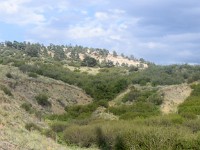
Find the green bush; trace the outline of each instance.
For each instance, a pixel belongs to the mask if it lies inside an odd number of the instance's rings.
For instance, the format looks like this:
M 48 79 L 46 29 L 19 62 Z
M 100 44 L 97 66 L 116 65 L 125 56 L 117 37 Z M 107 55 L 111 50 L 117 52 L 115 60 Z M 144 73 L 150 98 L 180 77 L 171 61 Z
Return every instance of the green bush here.
M 52 124 L 51 125 L 51 129 L 55 132 L 63 132 L 66 128 L 67 127 L 69 126 L 65 123 L 63 122 L 56 122 Z
M 200 84 L 196 84 L 198 85 L 192 85 L 193 90 L 191 94 L 183 103 L 179 105 L 178 109 L 178 113 L 180 114 L 185 113 L 197 115 L 200 115 Z
M 152 103 L 144 102 L 136 102 L 138 103 L 134 103 L 131 105 L 123 105 L 116 107 L 112 107 L 108 108 L 109 112 L 114 113 L 112 114 L 120 116 L 120 119 L 123 119 L 128 120 L 133 119 L 137 117 L 141 117 L 144 118 L 152 116 L 155 116 L 160 114 L 159 108 L 153 104 Z
M 106 137 L 103 132 L 101 128 L 99 127 L 97 127 L 96 130 L 96 138 L 98 139 L 96 139 L 98 147 L 102 150 L 110 150 L 111 148 L 111 146 L 109 144 L 108 138 L 107 140 Z
M 9 72 L 10 73 L 6 73 L 6 77 L 9 78 L 13 78 L 12 74 Z
M 64 130 L 63 140 L 67 143 L 71 144 L 75 144 L 81 147 L 89 147 L 95 144 L 96 142 L 96 137 L 94 133 L 95 133 L 95 128 L 90 128 L 82 126 L 82 128 L 81 128 L 78 126 L 77 125 L 73 125 L 73 126 L 66 128 L 65 132 Z
M 101 106 L 107 108 L 109 107 L 108 102 L 107 100 L 100 100 L 95 102 L 98 104 L 96 105 Z
M 57 135 L 53 130 L 49 129 L 45 130 L 44 129 L 43 133 L 46 137 L 50 138 L 56 141 L 57 139 Z
M 26 111 L 30 113 L 32 112 L 32 105 L 33 104 L 29 103 L 26 102 L 22 104 L 21 107 L 22 108 Z
M 28 76 L 33 78 L 37 78 L 39 76 L 35 73 L 31 72 L 27 74 L 29 75 Z
M 200 120 L 199 119 L 197 120 L 191 120 L 184 122 L 184 125 L 192 130 L 192 132 L 196 132 L 200 131 Z
M 146 121 L 144 121 L 146 125 L 151 126 L 162 126 L 167 127 L 176 125 L 180 125 L 181 124 L 185 121 L 183 117 L 177 114 L 168 114 L 170 115 L 158 116 L 153 117 L 146 119 L 144 120 Z
M 3 92 L 7 95 L 9 96 L 13 96 L 13 94 L 11 92 L 6 86 L 2 85 L 0 87 Z
M 114 149 L 117 150 L 126 150 L 127 148 L 125 144 L 125 143 L 124 139 L 120 136 L 118 135 L 115 140 L 115 142 Z
M 42 132 L 40 131 L 42 131 L 41 127 L 40 127 L 34 123 L 27 123 L 25 126 L 26 129 L 30 131 L 35 130 Z
M 43 93 L 39 93 L 41 94 L 38 94 L 35 98 L 38 104 L 42 106 L 48 106 L 46 107 L 51 106 L 51 104 L 48 100 L 48 98 L 47 94 Z
M 142 90 L 140 90 L 133 88 L 135 89 L 131 89 L 131 91 L 129 93 L 125 94 L 123 98 L 122 99 L 123 102 L 127 102 L 127 101 L 131 102 L 135 101 L 133 102 L 150 102 L 156 105 L 158 105 L 162 104 L 163 100 L 163 96 L 160 92 L 159 94 L 158 91 L 153 89 L 154 90 L 147 90 L 149 89 L 145 90 L 146 89 Z
M 184 118 L 189 120 L 196 119 L 197 119 L 197 115 L 193 114 L 195 113 L 187 112 L 183 112 L 179 114 Z

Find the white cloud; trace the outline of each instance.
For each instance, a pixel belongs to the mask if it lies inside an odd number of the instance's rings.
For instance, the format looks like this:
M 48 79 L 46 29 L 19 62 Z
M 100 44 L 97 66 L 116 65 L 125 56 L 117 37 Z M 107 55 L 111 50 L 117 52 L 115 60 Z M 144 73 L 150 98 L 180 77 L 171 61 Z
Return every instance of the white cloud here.
M 108 14 L 104 12 L 96 12 L 95 15 L 96 18 L 100 20 L 105 20 L 109 18 Z
M 89 26 L 81 27 L 82 26 L 72 27 L 72 28 L 68 30 L 69 34 L 69 38 L 70 37 L 74 39 L 85 38 L 90 38 L 102 36 L 106 35 L 106 31 L 100 27 L 91 26 L 87 25 Z
M 87 0 L 76 2 L 72 0 L 42 0 L 38 1 L 30 0 L 0 0 L 0 21 L 2 25 L 0 23 L 1 30 L 6 30 L 6 24 L 12 24 L 17 28 L 20 24 L 20 29 L 24 28 L 26 35 L 18 35 L 24 37 L 24 40 L 29 39 L 40 42 L 56 42 L 66 44 L 70 41 L 73 44 L 79 44 L 86 45 L 90 47 L 96 47 L 105 48 L 118 51 L 118 53 L 132 54 L 138 57 L 143 57 L 148 60 L 159 62 L 160 61 L 165 61 L 172 62 L 183 58 L 183 62 L 187 57 L 196 58 L 200 57 L 199 47 L 200 35 L 200 21 L 196 18 L 199 18 L 200 2 L 197 0 L 190 2 L 185 0 L 181 1 L 165 0 L 161 1 L 157 0 L 142 0 L 137 2 L 130 0 L 123 1 L 105 0 L 99 0 L 91 1 Z M 200 61 L 196 59 L 193 61 Z
M 4 1 L 0 1 L 0 20 L 7 23 L 14 24 L 22 25 L 31 24 L 40 24 L 44 22 L 45 20 L 45 16 L 37 12 L 37 9 L 33 7 L 27 7 L 26 3 L 27 4 L 32 1 L 28 0 L 6 0 Z

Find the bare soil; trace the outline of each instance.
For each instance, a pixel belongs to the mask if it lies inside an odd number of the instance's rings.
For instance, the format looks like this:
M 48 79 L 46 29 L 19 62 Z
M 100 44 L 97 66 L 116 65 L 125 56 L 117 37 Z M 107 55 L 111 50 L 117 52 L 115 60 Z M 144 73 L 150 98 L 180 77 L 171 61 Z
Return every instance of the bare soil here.
M 162 105 L 161 106 L 161 111 L 165 114 L 171 113 L 175 113 L 177 112 L 177 108 L 179 104 L 183 103 L 185 99 L 189 96 L 190 96 L 192 90 L 189 85 L 185 84 L 180 84 L 182 85 L 174 85 L 163 87 L 162 87 L 160 91 L 163 93 L 164 93 L 164 101 Z

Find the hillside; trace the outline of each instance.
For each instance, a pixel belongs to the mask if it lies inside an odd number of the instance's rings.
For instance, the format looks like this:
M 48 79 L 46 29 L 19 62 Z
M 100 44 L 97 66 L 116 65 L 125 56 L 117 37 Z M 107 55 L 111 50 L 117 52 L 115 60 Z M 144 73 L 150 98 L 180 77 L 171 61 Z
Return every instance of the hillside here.
M 10 66 L 8 66 L 0 65 L 1 74 L 0 75 L 0 84 L 9 88 L 15 99 L 15 100 L 23 102 L 27 102 L 33 105 L 35 107 L 37 102 L 36 102 L 35 98 L 38 94 L 43 93 L 47 94 L 52 105 L 51 109 L 49 111 L 56 113 L 61 113 L 64 111 L 64 107 L 69 105 L 80 104 L 80 105 L 85 104 L 92 102 L 92 98 L 89 96 L 85 94 L 83 90 L 75 86 L 64 83 L 64 82 L 41 76 L 35 77 L 37 78 L 31 77 L 30 77 L 26 74 L 24 74 L 17 69 L 17 68 Z M 9 78 L 5 75 L 9 73 L 12 77 Z M 42 107 L 38 108 L 42 110 Z
M 79 149 L 76 147 L 67 147 L 61 146 L 51 139 L 43 135 L 39 132 L 34 130 L 30 132 L 24 127 L 30 123 L 34 123 L 38 126 L 48 130 L 48 124 L 41 118 L 43 114 L 56 113 L 63 113 L 65 106 L 73 105 L 77 104 L 84 105 L 92 102 L 92 98 L 87 95 L 79 88 L 62 82 L 45 77 L 39 76 L 36 78 L 30 77 L 26 74 L 24 74 L 14 67 L 10 66 L 0 65 L 0 85 L 7 88 L 12 94 L 12 96 L 5 94 L 3 90 L 0 90 L 0 149 L 7 149 L 11 150 L 22 149 L 36 149 L 40 150 L 45 149 L 52 150 L 61 149 Z M 52 107 L 43 107 L 39 105 L 36 101 L 35 96 L 42 92 L 48 93 L 50 103 L 52 104 Z M 32 110 L 27 110 L 22 107 L 25 104 L 30 104 Z M 8 77 L 8 73 L 12 75 Z
M 200 113 L 200 66 L 187 64 L 162 66 L 146 62 L 142 59 L 138 60 L 132 57 L 119 56 L 115 53 L 111 54 L 108 50 L 73 46 L 53 45 L 45 46 L 41 44 L 32 43 L 10 42 L 8 41 L 0 45 L 0 149 L 36 149 L 40 150 L 47 149 L 57 150 L 58 149 L 92 149 L 115 150 L 142 149 L 146 150 L 153 149 L 157 150 L 192 149 L 199 149 L 200 138 L 199 134 L 200 128 L 200 121 L 199 117 Z
M 13 98 L 12 99 L 4 94 L 1 90 L 0 93 L 0 149 L 3 150 L 28 150 L 26 149 L 42 150 L 46 149 L 47 150 L 77 150 L 82 149 L 84 148 L 80 148 L 71 146 L 63 146 L 59 144 L 53 139 L 52 135 L 46 136 L 45 133 L 41 134 L 41 131 L 39 131 L 33 127 L 29 130 L 27 130 L 28 124 L 34 123 L 35 124 L 39 127 L 43 128 L 44 132 L 48 131 L 48 125 L 42 118 L 42 120 L 37 117 L 33 114 L 28 113 L 20 107 L 20 103 L 17 99 Z

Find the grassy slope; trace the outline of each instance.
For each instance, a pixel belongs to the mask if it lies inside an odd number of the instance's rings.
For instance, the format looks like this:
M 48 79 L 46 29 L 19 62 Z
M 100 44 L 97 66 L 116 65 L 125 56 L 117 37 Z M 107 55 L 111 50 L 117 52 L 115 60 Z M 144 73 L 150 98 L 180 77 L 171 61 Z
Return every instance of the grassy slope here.
M 9 96 L 5 94 L 1 89 L 0 92 L 0 149 L 7 149 L 11 150 L 20 149 L 53 150 L 60 150 L 81 149 L 76 147 L 68 147 L 57 144 L 54 140 L 43 135 L 38 131 L 29 131 L 25 129 L 25 124 L 32 122 L 45 129 L 49 128 L 44 120 L 40 120 L 33 114 L 28 113 L 20 107 L 24 102 L 28 102 L 32 103 L 34 108 L 39 111 L 43 109 L 40 106 L 35 102 L 34 97 L 39 91 L 48 91 L 51 97 L 51 101 L 54 105 L 50 111 L 56 112 L 60 112 L 57 110 L 64 109 L 56 100 L 58 98 L 68 98 L 68 101 L 62 102 L 67 105 L 71 102 L 71 104 L 75 103 L 79 103 L 81 104 L 90 102 L 92 99 L 85 94 L 82 90 L 76 87 L 51 79 L 43 77 L 36 79 L 31 78 L 26 75 L 21 73 L 18 69 L 12 67 L 0 65 L 0 84 L 6 86 L 11 92 L 14 96 Z M 7 78 L 5 74 L 9 71 L 13 76 L 13 78 Z M 16 87 L 10 86 L 17 82 Z M 82 101 L 74 101 L 81 98 L 82 96 Z
M 46 77 L 40 76 L 37 78 L 28 77 L 27 75 L 20 72 L 17 68 L 9 66 L 0 65 L 1 74 L 0 75 L 0 84 L 6 86 L 13 94 L 15 99 L 17 99 L 21 104 L 25 102 L 26 101 L 30 103 L 34 106 L 41 110 L 43 108 L 39 106 L 38 106 L 35 99 L 35 96 L 41 93 L 45 93 L 49 96 L 49 100 L 52 104 L 51 111 L 55 113 L 61 113 L 64 111 L 64 107 L 69 105 L 78 104 L 87 104 L 91 102 L 92 100 L 83 90 L 77 87 L 64 83 L 60 81 L 51 79 Z M 13 77 L 11 78 L 7 78 L 6 75 L 9 71 Z

